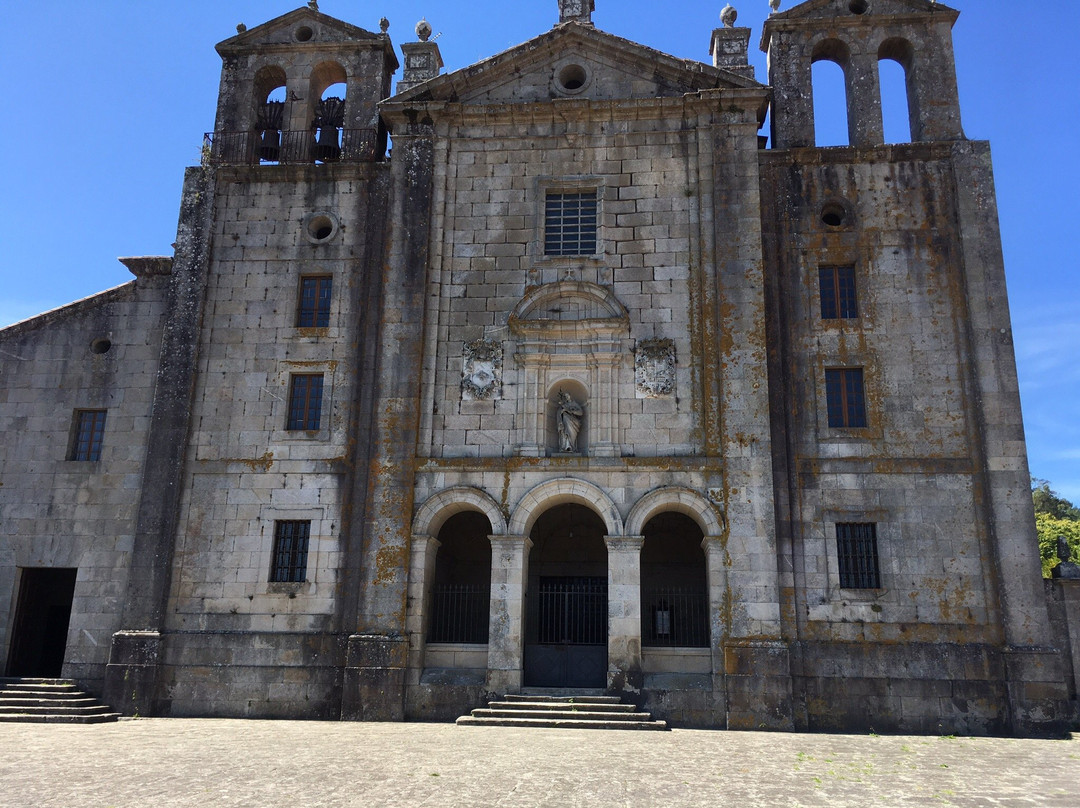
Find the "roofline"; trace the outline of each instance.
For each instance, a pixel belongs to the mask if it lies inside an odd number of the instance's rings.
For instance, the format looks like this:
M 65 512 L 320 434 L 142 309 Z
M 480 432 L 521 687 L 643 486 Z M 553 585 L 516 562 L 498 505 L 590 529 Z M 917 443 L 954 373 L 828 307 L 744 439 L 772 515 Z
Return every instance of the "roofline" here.
M 558 24 L 551 29 L 527 41 L 465 67 L 433 78 L 390 98 L 385 101 L 408 101 L 430 96 L 446 86 L 453 88 L 455 97 L 467 79 L 497 69 L 502 65 L 567 33 L 578 36 L 584 41 L 599 42 L 619 50 L 651 53 L 655 61 L 672 72 L 685 72 L 709 75 L 717 81 L 724 81 L 741 89 L 765 88 L 766 85 L 722 68 L 717 68 L 704 62 L 676 57 L 574 20 Z
M 826 18 L 808 17 L 803 13 L 795 15 L 800 9 L 805 12 L 833 1 L 831 0 L 810 0 L 786 11 L 774 13 L 767 17 L 763 26 L 759 47 L 762 52 L 767 52 L 772 33 L 777 30 L 791 30 L 820 25 Z M 836 27 L 853 27 L 862 25 L 865 20 L 874 18 L 901 21 L 925 20 L 926 15 L 939 15 L 948 21 L 951 26 L 955 24 L 961 12 L 941 3 L 932 3 L 927 0 L 905 0 L 909 2 L 924 2 L 926 7 L 924 11 L 913 10 L 909 13 L 902 14 L 880 15 L 869 14 L 856 16 L 846 16 L 829 19 L 829 25 Z
M 123 297 L 125 293 L 133 291 L 138 281 L 134 279 L 117 286 L 64 305 L 43 312 L 4 327 L 0 328 L 0 340 L 35 330 L 81 312 Z

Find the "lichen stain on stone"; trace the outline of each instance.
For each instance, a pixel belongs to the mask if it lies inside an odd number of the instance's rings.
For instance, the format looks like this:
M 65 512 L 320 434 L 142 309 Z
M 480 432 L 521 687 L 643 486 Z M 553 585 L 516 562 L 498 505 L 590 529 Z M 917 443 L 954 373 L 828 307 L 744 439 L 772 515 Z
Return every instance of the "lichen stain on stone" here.
M 398 573 L 404 568 L 407 558 L 407 549 L 403 546 L 384 546 L 377 551 L 375 560 L 376 574 L 374 581 L 376 585 L 386 586 L 396 582 Z

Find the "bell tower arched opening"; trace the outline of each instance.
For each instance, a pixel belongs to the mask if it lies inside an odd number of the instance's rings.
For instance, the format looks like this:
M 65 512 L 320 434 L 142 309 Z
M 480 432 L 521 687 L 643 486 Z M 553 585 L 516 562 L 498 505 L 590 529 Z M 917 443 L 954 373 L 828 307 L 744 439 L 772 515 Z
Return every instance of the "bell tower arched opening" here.
M 562 504 L 549 509 L 536 520 L 531 532 L 532 547 L 529 557 L 526 603 L 526 635 L 524 669 L 525 686 L 550 687 L 604 688 L 607 680 L 608 599 L 607 590 L 607 549 L 604 542 L 607 526 L 593 510 L 578 504 Z

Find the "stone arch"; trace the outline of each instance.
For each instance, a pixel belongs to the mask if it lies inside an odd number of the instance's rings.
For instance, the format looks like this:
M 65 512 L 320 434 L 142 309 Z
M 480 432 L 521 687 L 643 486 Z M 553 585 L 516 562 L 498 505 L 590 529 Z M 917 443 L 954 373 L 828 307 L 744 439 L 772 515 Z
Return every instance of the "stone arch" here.
M 907 137 L 897 139 L 893 142 L 908 142 L 920 139 L 921 131 L 918 98 L 917 74 L 915 68 L 915 49 L 909 40 L 903 37 L 891 37 L 884 40 L 879 46 L 877 55 L 879 67 L 879 85 L 881 92 L 881 105 L 883 114 L 895 112 L 893 108 L 902 101 L 891 96 L 887 91 L 891 86 L 887 87 L 881 74 L 882 67 L 881 63 L 888 61 L 894 62 L 902 68 L 904 80 L 902 104 L 904 104 L 907 122 Z
M 443 525 L 451 516 L 464 511 L 475 511 L 484 514 L 492 525 L 492 535 L 506 535 L 507 531 L 506 519 L 497 502 L 488 494 L 481 489 L 469 486 L 456 486 L 441 491 L 428 498 L 419 508 L 414 519 L 412 533 L 419 536 L 437 536 Z
M 627 535 L 642 535 L 644 527 L 653 516 L 666 511 L 682 513 L 697 523 L 705 536 L 717 536 L 723 534 L 723 525 L 722 518 L 713 504 L 705 497 L 699 493 L 687 488 L 676 486 L 668 486 L 651 491 L 640 498 L 631 510 L 626 522 Z
M 543 483 L 533 488 L 524 495 L 513 512 L 509 526 L 510 535 L 528 536 L 541 512 L 557 505 L 568 503 L 577 503 L 592 509 L 605 522 L 608 536 L 623 536 L 623 521 L 613 500 L 601 488 L 582 480 L 571 478 L 562 478 Z

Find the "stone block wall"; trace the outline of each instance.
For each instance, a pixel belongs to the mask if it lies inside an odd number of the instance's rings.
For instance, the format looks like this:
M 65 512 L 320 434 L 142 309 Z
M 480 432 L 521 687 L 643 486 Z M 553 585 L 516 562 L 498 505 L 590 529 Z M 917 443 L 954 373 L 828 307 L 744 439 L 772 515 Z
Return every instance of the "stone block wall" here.
M 0 659 L 8 659 L 21 568 L 42 567 L 78 568 L 63 673 L 96 692 L 100 689 L 113 632 L 119 628 L 146 452 L 146 438 L 159 355 L 168 276 L 150 275 L 0 331 L 0 531 Z M 71 461 L 75 414 L 78 409 L 106 409 L 105 432 L 99 461 Z
M 372 372 L 379 313 L 366 306 L 381 285 L 381 274 L 366 251 L 381 244 L 380 231 L 366 225 L 373 192 L 384 205 L 386 167 L 371 164 L 223 169 L 219 176 L 192 423 L 167 620 L 166 665 L 174 709 L 184 714 L 282 715 L 329 716 L 340 704 L 341 633 L 343 614 L 355 605 L 359 580 L 346 578 L 350 524 L 345 503 L 351 499 L 357 411 L 372 400 L 364 381 Z M 311 520 L 306 572 L 302 583 L 270 583 L 275 521 Z M 292 375 L 323 374 L 322 410 L 318 430 L 286 430 Z M 297 327 L 301 276 L 332 277 L 331 315 L 327 327 Z

